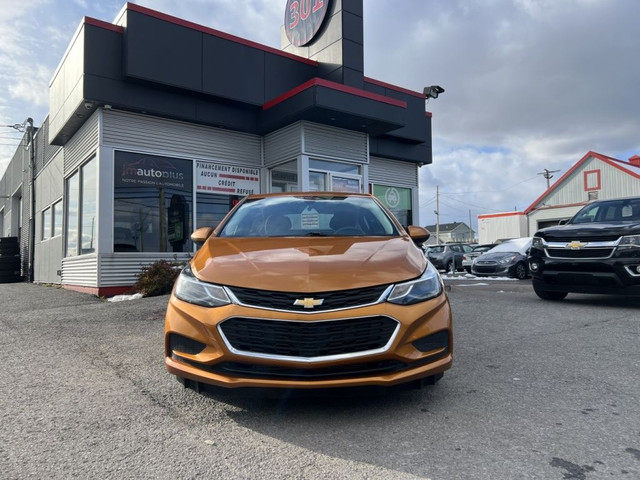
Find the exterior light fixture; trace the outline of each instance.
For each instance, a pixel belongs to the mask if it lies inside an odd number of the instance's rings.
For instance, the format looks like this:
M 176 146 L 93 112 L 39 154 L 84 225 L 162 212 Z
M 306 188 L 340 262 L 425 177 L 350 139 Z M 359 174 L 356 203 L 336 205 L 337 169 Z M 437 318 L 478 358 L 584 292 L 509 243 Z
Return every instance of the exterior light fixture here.
M 445 92 L 445 89 L 438 85 L 431 85 L 433 86 L 428 86 L 424 88 L 423 93 L 424 94 L 426 99 L 432 98 L 437 99 L 440 93 L 441 94 Z

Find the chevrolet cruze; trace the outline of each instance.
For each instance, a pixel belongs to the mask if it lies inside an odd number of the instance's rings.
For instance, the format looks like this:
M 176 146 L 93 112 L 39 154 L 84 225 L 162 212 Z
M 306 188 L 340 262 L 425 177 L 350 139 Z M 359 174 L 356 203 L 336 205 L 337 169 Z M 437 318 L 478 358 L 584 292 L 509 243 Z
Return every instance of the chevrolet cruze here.
M 389 211 L 371 195 L 329 192 L 251 195 L 242 200 L 215 229 L 201 228 L 192 233 L 192 239 L 201 246 L 175 283 L 166 314 L 165 331 L 165 365 L 187 387 L 198 389 L 205 385 L 228 387 L 322 388 L 356 386 L 390 386 L 402 383 L 433 384 L 451 367 L 453 347 L 451 310 L 441 278 L 418 246 L 430 237 L 428 231 L 420 227 L 403 228 Z

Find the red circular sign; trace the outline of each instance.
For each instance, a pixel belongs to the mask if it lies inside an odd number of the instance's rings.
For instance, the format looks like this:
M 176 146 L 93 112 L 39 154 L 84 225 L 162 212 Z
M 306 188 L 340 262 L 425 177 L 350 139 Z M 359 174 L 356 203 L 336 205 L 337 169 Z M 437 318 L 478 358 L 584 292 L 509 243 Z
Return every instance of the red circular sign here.
M 285 11 L 284 25 L 287 37 L 291 43 L 296 46 L 303 46 L 309 43 L 320 29 L 329 7 L 330 0 L 287 0 Z

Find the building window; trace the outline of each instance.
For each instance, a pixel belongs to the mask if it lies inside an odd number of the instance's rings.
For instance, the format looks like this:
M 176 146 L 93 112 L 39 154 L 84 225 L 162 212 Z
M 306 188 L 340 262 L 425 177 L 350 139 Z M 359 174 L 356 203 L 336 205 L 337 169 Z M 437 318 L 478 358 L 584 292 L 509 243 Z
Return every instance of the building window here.
M 67 206 L 66 245 L 66 256 L 70 257 L 78 255 L 79 212 L 79 197 L 80 193 L 79 182 L 80 173 L 77 172 L 67 179 L 67 184 L 66 188 L 67 194 Z
M 42 211 L 42 221 L 41 225 L 42 227 L 42 231 L 41 240 L 45 240 L 51 237 L 52 213 L 51 206 Z
M 127 152 L 115 151 L 114 198 L 114 252 L 184 252 L 192 250 L 192 243 L 189 237 L 192 230 L 193 200 L 193 162 L 186 160 Z
M 372 193 L 379 200 L 393 213 L 401 224 L 405 227 L 413 223 L 412 216 L 412 189 L 392 186 L 376 185 L 372 185 Z
M 63 227 L 63 215 L 62 202 L 61 200 L 53 204 L 52 209 L 53 217 L 52 221 L 53 227 L 53 237 L 57 236 L 62 235 Z
M 97 173 L 96 160 L 92 159 L 81 167 L 67 181 L 67 213 L 66 246 L 65 251 L 67 257 L 91 253 L 95 252 L 95 240 L 97 236 Z M 56 225 L 57 219 L 52 219 L 52 225 Z
M 314 159 L 309 159 L 309 189 L 312 191 L 336 191 L 358 193 L 362 192 L 361 185 L 360 165 Z
M 197 205 L 196 212 L 196 228 L 209 227 L 215 228 L 237 202 L 241 197 L 236 196 L 224 195 L 197 193 L 196 198 Z
M 298 180 L 297 161 L 295 160 L 278 166 L 270 170 L 271 178 L 271 187 L 270 191 L 275 193 L 297 191 L 298 189 Z

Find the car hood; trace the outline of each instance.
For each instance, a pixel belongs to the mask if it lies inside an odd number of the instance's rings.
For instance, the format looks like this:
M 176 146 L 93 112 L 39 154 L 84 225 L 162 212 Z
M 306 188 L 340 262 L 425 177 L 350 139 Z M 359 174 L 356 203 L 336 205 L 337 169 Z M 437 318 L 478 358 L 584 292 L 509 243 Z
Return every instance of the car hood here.
M 497 252 L 495 253 L 485 253 L 476 258 L 476 262 L 483 261 L 487 261 L 496 262 L 508 257 L 515 255 L 522 255 L 518 252 Z
M 309 292 L 343 290 L 405 281 L 418 277 L 426 267 L 426 258 L 408 237 L 366 239 L 353 237 L 338 238 L 334 237 L 283 237 L 266 240 L 262 238 L 228 238 L 210 237 L 192 260 L 192 268 L 197 278 L 212 283 L 256 289 L 292 292 Z
M 617 237 L 625 235 L 629 235 L 640 234 L 640 223 L 630 223 L 626 224 L 616 223 L 598 223 L 588 224 L 583 223 L 581 224 L 568 224 L 561 226 L 544 228 L 535 234 L 552 242 L 555 239 L 565 240 L 566 239 L 579 239 L 605 237 Z

